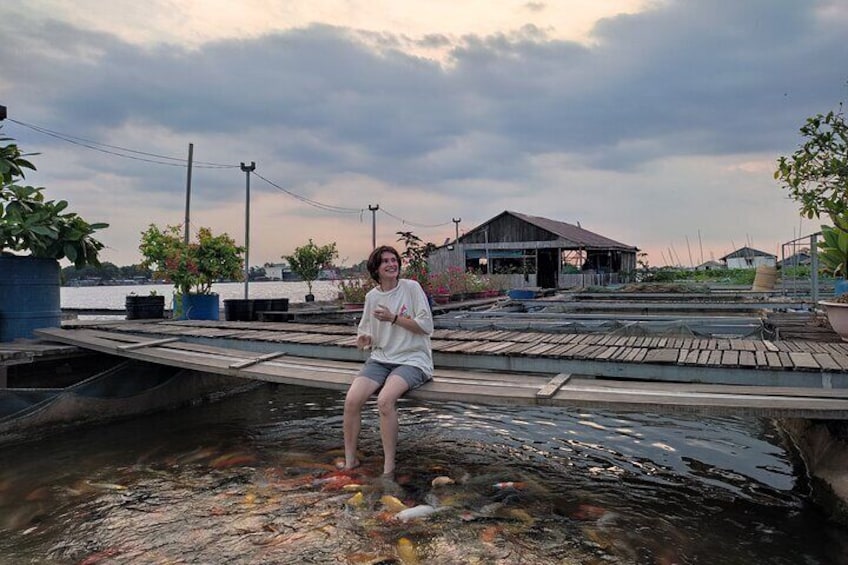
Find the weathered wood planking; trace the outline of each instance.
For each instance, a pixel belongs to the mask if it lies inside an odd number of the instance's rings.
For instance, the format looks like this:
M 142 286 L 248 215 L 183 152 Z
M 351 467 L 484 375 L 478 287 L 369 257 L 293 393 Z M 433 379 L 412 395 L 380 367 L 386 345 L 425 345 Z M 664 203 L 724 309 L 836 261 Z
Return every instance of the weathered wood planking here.
M 550 378 L 534 375 L 438 369 L 433 381 L 410 393 L 410 397 L 428 400 L 459 401 L 500 405 L 539 405 L 569 407 L 614 407 L 622 409 L 754 414 L 773 417 L 782 416 L 848 419 L 848 389 L 819 390 L 755 386 L 689 385 L 681 383 L 650 383 L 629 381 L 576 379 L 567 374 L 560 374 Z M 145 337 L 93 329 L 61 330 L 44 330 L 44 335 L 83 347 L 146 361 L 201 371 L 280 383 L 344 391 L 362 364 L 357 362 L 346 362 L 268 354 L 259 356 L 248 351 L 172 340 L 150 340 Z M 640 347 L 623 347 L 624 351 L 641 351 Z M 133 342 L 141 347 L 126 347 Z
M 848 346 L 841 343 L 820 343 L 801 341 L 772 342 L 767 340 L 673 338 L 604 335 L 600 334 L 559 334 L 536 331 L 437 330 L 432 337 L 434 351 L 470 354 L 495 354 L 606 360 L 611 359 L 635 363 L 647 363 L 734 367 L 823 371 L 845 371 L 848 367 Z M 111 321 L 100 328 L 110 331 L 198 337 L 224 337 L 249 341 L 267 341 L 321 345 L 344 345 L 356 329 L 347 326 L 286 323 L 176 321 L 115 323 Z M 767 353 L 785 353 L 776 357 Z

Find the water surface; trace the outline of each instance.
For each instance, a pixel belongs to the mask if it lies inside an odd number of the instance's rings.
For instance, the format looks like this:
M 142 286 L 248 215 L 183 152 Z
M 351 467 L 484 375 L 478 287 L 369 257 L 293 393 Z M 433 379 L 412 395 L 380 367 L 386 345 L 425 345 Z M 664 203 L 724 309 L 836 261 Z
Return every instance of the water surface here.
M 829 521 L 809 500 L 807 482 L 798 475 L 776 429 L 768 420 L 485 406 L 402 400 L 399 463 L 396 484 L 378 480 L 381 464 L 375 405 L 365 407 L 361 448 L 364 465 L 352 476 L 335 473 L 333 464 L 342 454 L 342 393 L 266 384 L 250 392 L 219 402 L 107 425 L 68 431 L 39 442 L 0 449 L 0 559 L 9 563 L 616 563 L 735 563 L 818 564 L 845 563 L 847 531 Z M 390 494 L 407 506 L 430 505 L 437 511 L 424 518 L 402 522 L 384 500 Z M 433 487 L 436 477 L 448 477 L 456 483 Z

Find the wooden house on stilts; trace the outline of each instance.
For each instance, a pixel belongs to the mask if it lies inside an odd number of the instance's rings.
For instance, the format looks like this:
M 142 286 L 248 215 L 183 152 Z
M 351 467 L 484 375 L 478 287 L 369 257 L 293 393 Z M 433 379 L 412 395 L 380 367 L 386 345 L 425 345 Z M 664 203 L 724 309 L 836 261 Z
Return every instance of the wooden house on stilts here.
M 496 277 L 503 288 L 537 287 L 542 288 L 562 288 L 609 284 L 627 281 L 636 268 L 636 256 L 638 249 L 584 229 L 577 225 L 510 211 L 505 211 L 433 251 L 427 259 L 431 272 L 440 272 L 453 268 L 470 269 Z

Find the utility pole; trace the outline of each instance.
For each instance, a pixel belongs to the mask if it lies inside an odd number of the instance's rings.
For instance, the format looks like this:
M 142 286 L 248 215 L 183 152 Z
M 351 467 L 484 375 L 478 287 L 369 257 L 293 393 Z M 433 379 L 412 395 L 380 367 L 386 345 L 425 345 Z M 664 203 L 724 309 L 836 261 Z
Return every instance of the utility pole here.
M 186 246 L 189 244 L 190 234 L 190 199 L 192 174 L 193 154 L 193 143 L 189 143 L 188 153 L 187 168 L 186 193 L 185 213 L 184 230 L 184 242 Z
M 376 211 L 379 210 L 379 204 L 373 205 L 368 204 L 368 208 L 372 213 L 372 252 L 376 247 Z
M 249 244 L 250 222 L 250 173 L 255 170 L 255 161 L 248 166 L 242 161 L 240 165 L 241 170 L 246 173 L 246 197 L 245 220 L 245 275 L 244 298 L 249 299 Z
M 455 224 L 455 230 L 456 234 L 455 239 L 455 243 L 458 243 L 459 233 L 459 224 L 461 221 L 461 217 L 459 218 L 452 218 L 452 220 Z

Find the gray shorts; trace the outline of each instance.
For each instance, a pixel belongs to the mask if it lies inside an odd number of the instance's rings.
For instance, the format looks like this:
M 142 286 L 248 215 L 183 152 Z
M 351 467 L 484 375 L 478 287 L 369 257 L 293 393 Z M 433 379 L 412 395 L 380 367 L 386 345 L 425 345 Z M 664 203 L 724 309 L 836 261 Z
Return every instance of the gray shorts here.
M 379 362 L 369 358 L 359 372 L 359 376 L 364 376 L 376 382 L 381 386 L 384 384 L 390 374 L 394 374 L 400 376 L 407 384 L 410 390 L 416 389 L 429 381 L 431 377 L 427 376 L 422 369 L 414 366 L 385 363 Z

